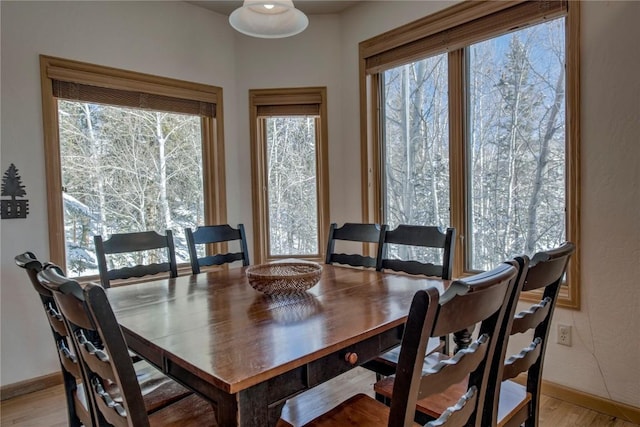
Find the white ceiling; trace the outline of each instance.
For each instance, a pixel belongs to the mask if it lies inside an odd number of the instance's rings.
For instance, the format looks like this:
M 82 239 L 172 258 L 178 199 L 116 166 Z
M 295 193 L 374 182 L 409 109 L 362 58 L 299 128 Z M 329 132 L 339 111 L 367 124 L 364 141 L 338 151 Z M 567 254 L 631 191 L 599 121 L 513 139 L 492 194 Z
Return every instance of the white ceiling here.
M 347 1 L 345 0 L 327 0 L 323 1 L 305 0 L 294 0 L 294 6 L 303 12 L 308 15 L 327 14 L 334 14 L 339 13 L 352 6 L 362 0 Z M 211 0 L 191 1 L 187 0 L 187 2 L 227 16 L 234 10 L 242 6 L 243 0 L 235 1 Z

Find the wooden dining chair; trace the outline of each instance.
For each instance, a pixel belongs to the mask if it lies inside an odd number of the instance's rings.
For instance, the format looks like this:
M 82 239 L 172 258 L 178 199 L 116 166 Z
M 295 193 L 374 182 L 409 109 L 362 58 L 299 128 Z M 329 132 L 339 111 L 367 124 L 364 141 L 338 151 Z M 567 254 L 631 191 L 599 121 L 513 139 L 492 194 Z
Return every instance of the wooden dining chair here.
M 94 240 L 101 284 L 105 288 L 110 288 L 112 280 L 140 277 L 157 274 L 163 272 L 169 272 L 170 277 L 177 277 L 177 267 L 172 230 L 166 230 L 166 235 L 161 235 L 153 231 L 113 234 L 108 240 L 103 240 L 101 235 L 94 236 Z M 119 267 L 110 268 L 105 255 L 114 255 L 133 252 L 137 259 L 130 265 Z M 162 249 L 166 254 L 166 259 L 162 262 L 142 264 L 145 251 L 155 250 Z
M 88 395 L 91 400 L 95 419 L 100 426 L 107 425 L 119 427 L 174 426 L 213 426 L 217 425 L 214 411 L 210 403 L 193 393 L 188 393 L 160 407 L 150 408 L 145 398 L 139 378 L 128 352 L 127 344 L 110 305 L 103 287 L 90 283 L 83 287 L 76 281 L 66 278 L 57 268 L 45 268 L 38 275 L 39 282 L 51 291 L 69 330 L 76 352 L 79 356 L 86 384 L 90 384 Z M 176 383 L 169 379 L 170 383 L 155 384 L 155 390 L 162 391 Z
M 309 427 L 332 426 L 377 426 L 384 425 L 396 427 L 414 426 L 415 405 L 418 398 L 439 393 L 465 378 L 467 386 L 455 404 L 428 426 L 456 426 L 471 425 L 480 426 L 480 413 L 485 397 L 490 368 L 490 362 L 495 350 L 495 341 L 506 306 L 505 301 L 515 283 L 518 271 L 515 265 L 506 263 L 489 272 L 454 282 L 441 297 L 435 288 L 418 291 L 413 298 L 404 331 L 397 371 L 393 385 L 393 394 L 389 406 L 363 394 L 358 394 L 305 425 Z M 423 359 L 429 338 L 442 336 L 479 322 L 478 338 L 467 348 L 448 360 L 438 363 L 423 371 Z
M 365 243 L 375 243 L 379 247 L 382 243 L 382 237 L 386 229 L 386 225 L 354 223 L 346 223 L 341 227 L 337 227 L 337 223 L 332 223 L 329 232 L 325 263 L 330 264 L 336 263 L 359 267 L 376 268 L 377 264 L 377 257 L 367 256 L 360 254 L 354 254 L 336 253 L 335 249 L 336 241 L 358 242 Z
M 69 338 L 66 326 L 56 304 L 51 291 L 40 284 L 36 275 L 43 269 L 43 265 L 32 252 L 25 252 L 14 257 L 17 265 L 25 270 L 33 287 L 39 295 L 45 314 L 50 325 L 60 364 L 66 400 L 69 426 L 74 427 L 94 425 L 90 403 L 86 395 L 86 388 L 84 384 L 80 366 Z
M 237 261 L 242 261 L 243 267 L 250 264 L 249 254 L 247 249 L 246 236 L 243 224 L 238 224 L 236 229 L 227 224 L 221 225 L 199 226 L 193 232 L 191 228 L 184 229 L 189 250 L 191 266 L 193 274 L 199 274 L 203 266 L 220 265 Z M 222 254 L 206 255 L 202 257 L 198 256 L 196 245 L 202 245 L 229 242 L 237 241 L 239 245 L 239 251 L 230 253 Z
M 439 227 L 431 226 L 407 225 L 402 224 L 393 230 L 385 230 L 382 236 L 382 244 L 378 246 L 377 271 L 388 269 L 415 275 L 421 275 L 437 277 L 447 280 L 451 279 L 454 255 L 455 233 L 455 228 L 448 228 L 443 232 Z M 368 369 L 376 372 L 378 380 L 395 372 L 399 355 L 399 346 L 362 365 Z M 449 353 L 448 336 L 430 340 L 427 353 L 443 348 L 445 353 Z M 389 257 L 389 245 L 397 245 L 400 255 L 392 258 Z M 413 251 L 422 249 L 433 250 L 429 257 L 419 256 Z
M 402 224 L 393 230 L 385 230 L 382 240 L 383 244 L 378 247 L 377 268 L 378 272 L 387 269 L 405 272 L 411 274 L 439 277 L 447 280 L 451 279 L 454 258 L 455 228 L 448 228 L 443 232 L 441 228 L 432 226 L 406 225 Z M 416 252 L 423 248 L 442 251 L 440 255 L 426 258 L 417 256 Z M 398 250 L 402 252 L 414 251 L 411 255 L 407 253 L 393 258 L 389 257 L 389 245 L 398 245 Z
M 496 351 L 491 370 L 493 374 L 483 413 L 483 425 L 492 426 L 519 426 L 524 423 L 528 427 L 537 426 L 537 422 L 544 353 L 549 332 L 551 318 L 556 302 L 560 286 L 569 260 L 576 247 L 571 243 L 566 243 L 560 247 L 535 254 L 529 263 L 529 257 L 523 256 L 514 259 L 521 265 L 521 276 L 518 280 L 518 286 L 507 309 L 505 319 L 502 323 L 497 340 L 502 350 Z M 454 395 L 465 387 L 462 381 L 437 399 L 419 399 L 416 405 L 418 411 L 431 417 L 437 417 L 450 405 L 455 403 Z M 517 354 L 506 358 L 506 353 L 509 337 L 514 334 L 531 332 L 533 336 L 530 344 Z M 515 315 L 520 292 L 542 289 L 541 301 Z M 391 396 L 388 380 L 382 380 L 375 385 L 376 392 L 384 396 Z M 526 386 L 510 380 L 522 373 L 527 373 Z
M 38 278 L 38 273 L 44 269 L 55 269 L 55 274 L 62 277 L 63 273 L 58 267 L 52 264 L 42 264 L 32 252 L 26 252 L 15 257 L 16 264 L 26 269 L 33 287 L 39 294 L 52 330 L 57 349 L 62 371 L 69 418 L 69 425 L 74 426 L 84 425 L 85 426 L 96 425 L 91 408 L 91 402 L 87 397 L 87 389 L 84 377 L 67 326 L 57 305 L 51 290 L 41 284 Z M 143 394 L 146 408 L 152 412 L 174 401 L 186 396 L 191 392 L 168 378 L 135 355 L 130 354 L 135 365 L 138 378 Z M 97 335 L 89 335 L 90 340 L 95 340 Z
M 501 371 L 494 361 L 493 370 L 501 373 L 502 383 L 494 395 L 500 397 L 487 402 L 486 412 L 496 414 L 493 420 L 501 427 L 519 426 L 523 424 L 527 427 L 538 426 L 538 421 L 544 357 L 548 341 L 552 318 L 560 290 L 570 258 L 575 251 L 575 245 L 569 241 L 559 247 L 549 250 L 536 253 L 531 260 L 523 286 L 523 291 L 540 291 L 540 301 L 514 315 L 513 322 L 500 332 L 508 341 L 509 336 L 524 333 L 532 335 L 532 341 L 518 353 L 506 358 Z M 512 380 L 521 374 L 526 374 L 526 386 Z

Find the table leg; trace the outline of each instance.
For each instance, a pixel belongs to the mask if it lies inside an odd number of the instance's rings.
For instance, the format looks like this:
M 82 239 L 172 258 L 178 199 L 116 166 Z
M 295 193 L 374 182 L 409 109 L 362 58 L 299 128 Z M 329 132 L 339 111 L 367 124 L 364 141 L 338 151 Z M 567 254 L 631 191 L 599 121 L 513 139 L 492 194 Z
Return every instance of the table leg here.
M 460 350 L 468 348 L 472 341 L 471 336 L 475 326 L 470 327 L 462 330 L 455 333 L 454 334 L 453 340 L 455 344 L 454 354 Z
M 229 426 L 239 426 L 238 413 L 238 407 L 237 402 L 235 396 L 231 395 L 227 395 L 216 402 L 216 414 L 218 426 L 222 427 Z
M 275 427 L 279 420 L 286 400 L 276 403 L 269 404 L 271 396 L 267 393 L 268 387 L 266 383 L 262 383 L 232 395 L 224 393 L 218 393 L 217 390 L 210 388 L 209 391 L 215 391 L 208 396 L 214 403 L 217 422 L 219 427 Z
M 268 387 L 267 383 L 261 383 L 246 390 L 240 391 L 237 395 L 237 425 L 243 427 L 275 427 L 279 421 L 286 400 L 276 403 L 268 404 L 272 397 L 268 392 Z M 232 424 L 220 424 L 220 427 Z

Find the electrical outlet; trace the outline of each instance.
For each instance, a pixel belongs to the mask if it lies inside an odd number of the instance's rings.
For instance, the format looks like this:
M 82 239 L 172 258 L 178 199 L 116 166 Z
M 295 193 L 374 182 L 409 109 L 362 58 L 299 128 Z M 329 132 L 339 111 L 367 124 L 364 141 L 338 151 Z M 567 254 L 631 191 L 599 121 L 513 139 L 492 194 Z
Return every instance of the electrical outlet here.
M 557 329 L 557 343 L 562 345 L 571 346 L 571 326 L 568 325 L 558 324 Z

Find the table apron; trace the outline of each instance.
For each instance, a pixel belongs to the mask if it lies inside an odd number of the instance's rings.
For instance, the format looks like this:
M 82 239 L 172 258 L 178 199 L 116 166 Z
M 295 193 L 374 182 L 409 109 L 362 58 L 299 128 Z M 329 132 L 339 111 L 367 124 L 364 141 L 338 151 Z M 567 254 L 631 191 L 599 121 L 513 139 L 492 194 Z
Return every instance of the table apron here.
M 255 426 L 276 425 L 286 400 L 354 368 L 361 365 L 400 344 L 404 325 L 400 325 L 312 361 L 234 394 L 230 394 L 201 378 L 196 374 L 173 362 L 166 355 L 125 331 L 130 348 L 158 368 L 167 375 L 211 401 L 216 407 L 218 422 L 220 427 L 235 426 L 251 427 Z M 356 353 L 357 361 L 352 364 L 344 358 L 349 353 Z

